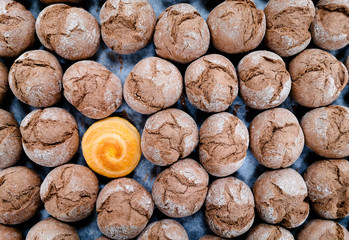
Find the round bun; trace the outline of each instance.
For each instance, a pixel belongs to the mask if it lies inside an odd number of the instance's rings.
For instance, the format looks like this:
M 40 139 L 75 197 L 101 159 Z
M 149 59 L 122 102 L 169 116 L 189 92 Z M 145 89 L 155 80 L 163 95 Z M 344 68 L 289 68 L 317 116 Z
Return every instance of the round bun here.
M 214 47 L 220 51 L 231 54 L 247 52 L 256 48 L 262 42 L 266 29 L 266 20 L 263 11 L 257 9 L 253 1 L 249 0 L 227 0 L 220 4 L 211 11 L 207 19 L 207 23 L 209 27 Z
M 53 169 L 48 175 L 47 175 L 42 184 L 40 190 L 40 196 L 45 205 L 45 208 L 48 213 L 59 220 L 67 222 L 73 222 L 81 220 L 90 215 L 94 209 L 99 188 L 98 184 L 98 180 L 94 173 L 88 168 L 82 165 L 70 164 L 66 164 Z
M 70 161 L 77 151 L 79 146 L 79 136 L 77 123 L 74 117 L 67 111 L 61 108 L 51 107 L 53 108 L 39 109 L 35 110 L 28 114 L 21 122 L 20 129 L 22 136 L 22 142 L 23 148 L 27 156 L 35 163 L 47 167 L 54 167 Z
M 156 22 L 156 15 L 150 3 L 146 0 L 134 0 L 130 1 L 126 0 L 107 0 L 103 5 L 100 11 L 101 32 L 103 40 L 108 47 L 118 54 L 128 54 L 133 53 L 143 48 L 151 41 Z
M 267 47 L 282 57 L 286 57 L 294 55 L 304 50 L 309 44 L 311 40 L 311 35 L 309 31 L 310 26 L 315 16 L 315 8 L 312 0 L 269 0 L 264 10 L 266 18 L 266 28 L 265 43 Z
M 0 14 L 2 18 L 0 22 L 1 41 L 0 48 L 0 58 L 13 57 L 17 57 L 27 49 L 33 45 L 35 41 L 35 19 L 31 12 L 27 10 L 23 5 L 16 1 L 10 0 L 0 0 Z
M 249 134 L 247 129 L 243 122 L 240 119 L 229 113 L 224 112 L 212 115 L 204 121 L 200 129 L 199 136 L 200 140 L 199 147 L 199 157 L 201 163 L 210 174 L 219 177 L 227 176 L 238 170 L 244 162 L 249 144 Z
M 8 81 L 9 81 L 9 85 L 14 95 L 21 101 L 33 107 L 46 107 L 54 105 L 61 99 L 62 95 L 61 91 L 62 89 L 62 80 L 63 72 L 60 64 L 57 58 L 52 54 L 43 50 L 34 50 L 26 52 L 16 59 L 10 69 Z
M 154 34 L 154 43 L 156 48 L 156 52 L 160 57 L 182 63 L 188 63 L 204 55 L 208 49 L 210 41 L 210 35 L 208 27 L 205 21 L 194 7 L 189 4 L 183 3 L 180 4 L 172 5 L 159 15 Z
M 2 224 L 11 225 L 23 223 L 33 217 L 39 209 L 41 205 L 40 196 L 40 190 L 41 180 L 38 174 L 29 168 L 20 166 L 16 166 L 2 170 L 0 170 L 0 177 L 1 181 L 0 188 L 0 199 L 2 199 L 0 202 L 0 223 Z
M 180 72 L 175 65 L 167 61 L 157 57 L 148 57 L 138 62 L 126 78 L 123 91 L 125 100 L 132 109 L 142 114 L 151 114 L 171 106 L 177 102 L 182 94 L 183 86 L 183 80 Z
M 97 199 L 97 223 L 101 232 L 109 238 L 121 240 L 131 239 L 139 235 L 146 226 L 153 213 L 154 205 L 150 194 L 143 186 L 133 179 L 127 178 L 119 178 L 108 183 L 100 192 Z
M 341 158 L 345 157 L 349 155 L 349 132 L 345 129 L 348 129 L 349 119 L 349 108 L 343 106 L 333 105 L 316 109 L 310 111 L 304 115 L 301 121 L 301 125 L 304 133 L 306 145 L 317 154 L 324 157 L 329 158 Z
M 346 194 L 349 188 L 349 162 L 344 159 L 338 159 L 336 160 L 326 160 L 318 161 L 309 166 L 304 174 L 304 178 L 308 188 L 309 198 L 312 207 L 319 216 L 323 218 L 329 219 L 346 218 L 349 214 L 349 199 Z
M 178 159 L 187 157 L 195 148 L 198 143 L 198 128 L 196 123 L 192 117 L 183 111 L 178 109 L 166 109 L 168 110 L 163 110 L 149 117 L 146 122 L 141 139 L 141 146 L 142 152 L 146 159 L 157 165 L 162 166 L 170 165 L 178 160 Z
M 284 102 L 290 93 L 291 87 L 291 78 L 286 68 L 285 63 L 281 57 L 274 53 L 267 51 L 255 51 L 242 58 L 238 65 L 238 71 L 240 91 L 241 96 L 247 106 L 256 109 L 266 109 L 278 106 Z
M 349 17 L 347 13 L 349 10 L 349 2 L 345 0 L 320 0 L 316 7 L 316 15 L 311 27 L 311 32 L 314 43 L 321 48 L 328 50 L 337 50 L 342 48 L 349 44 L 349 32 L 347 27 L 349 24 Z
M 65 4 L 53 4 L 43 9 L 40 13 L 36 21 L 36 33 L 41 43 L 50 50 L 53 51 L 63 58 L 74 61 L 92 57 L 97 51 L 100 41 L 100 28 L 97 20 L 88 12 L 82 8 L 72 7 Z
M 314 108 L 329 105 L 338 97 L 348 82 L 348 72 L 343 63 L 339 61 L 331 54 L 325 51 L 318 49 L 307 49 L 295 57 L 291 62 L 289 66 L 289 70 L 292 80 L 292 87 L 291 91 L 293 99 L 298 103 L 304 106 Z
M 152 189 L 152 196 L 155 204 L 159 209 L 162 212 L 167 216 L 177 218 L 190 216 L 199 211 L 205 200 L 208 187 L 209 176 L 203 167 L 195 161 L 191 159 L 184 159 L 175 163 L 169 168 L 160 173 L 155 180 Z
M 264 166 L 275 169 L 280 168 L 285 168 L 292 165 L 299 157 L 304 147 L 304 136 L 300 125 L 296 117 L 289 110 L 282 108 L 277 108 L 265 111 L 256 116 L 251 123 L 249 128 L 250 132 L 250 145 L 251 151 L 257 160 Z
M 119 78 L 100 63 L 88 60 L 84 60 L 75 63 L 68 68 L 65 72 L 63 78 L 64 95 L 66 99 L 84 115 L 90 118 L 97 119 L 101 119 L 110 115 L 119 108 L 122 103 L 122 84 Z
M 206 112 L 217 112 L 226 111 L 233 102 L 237 96 L 238 92 L 237 74 L 233 65 L 230 60 L 221 55 L 215 54 L 211 54 L 200 58 L 189 65 L 185 73 L 185 84 L 186 94 L 189 102 L 199 109 Z
M 210 185 L 206 199 L 205 208 L 205 215 L 208 226 L 215 234 L 225 238 L 231 238 L 239 236 L 243 234 L 249 230 L 253 223 L 255 215 L 254 210 L 255 205 L 253 195 L 251 190 L 245 183 L 238 179 L 233 177 L 227 177 L 216 180 Z
M 307 187 L 301 175 L 290 167 L 286 169 L 265 172 L 258 178 L 253 187 L 253 190 L 256 203 L 256 208 L 260 218 L 264 221 L 271 224 L 280 224 L 287 228 L 294 228 L 300 226 L 307 218 L 309 214 L 309 205 L 306 198 L 308 196 Z

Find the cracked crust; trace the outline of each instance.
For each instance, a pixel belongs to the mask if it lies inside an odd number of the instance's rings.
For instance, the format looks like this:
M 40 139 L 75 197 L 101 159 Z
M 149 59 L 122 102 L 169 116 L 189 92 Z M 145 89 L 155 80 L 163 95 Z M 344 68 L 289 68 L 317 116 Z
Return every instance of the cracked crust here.
M 8 112 L 4 110 L 0 109 L 0 169 L 6 168 L 11 166 L 17 163 L 21 156 L 22 152 L 21 135 L 18 124 L 12 115 Z
M 62 80 L 63 72 L 60 64 L 57 58 L 52 54 L 43 50 L 34 50 L 26 52 L 16 59 L 9 72 L 9 78 L 8 76 L 9 85 L 14 95 L 21 101 L 33 107 L 47 107 L 56 104 L 61 99 L 62 95 L 61 91 L 62 89 Z
M 343 106 L 333 105 L 312 110 L 305 114 L 301 121 L 301 125 L 304 132 L 306 145 L 318 155 L 328 158 L 342 158 L 349 155 L 349 108 Z
M 146 0 L 107 0 L 101 8 L 100 15 L 102 37 L 105 44 L 115 52 L 119 54 L 128 54 L 136 52 L 146 46 L 151 40 L 154 30 L 156 22 L 156 15 L 150 3 Z
M 239 62 L 238 71 L 240 90 L 241 96 L 247 106 L 256 109 L 266 109 L 278 106 L 284 102 L 288 96 L 291 90 L 291 78 L 286 68 L 285 62 L 277 54 L 267 51 L 256 51 L 247 55 Z
M 347 229 L 340 224 L 333 221 L 328 220 L 314 219 L 315 220 L 311 220 L 305 224 L 304 228 L 299 232 L 297 236 L 297 240 L 345 240 L 349 239 L 349 233 Z
M 84 115 L 90 118 L 97 119 L 101 119 L 110 115 L 122 105 L 122 83 L 118 77 L 101 64 L 94 61 L 84 60 L 86 61 L 81 61 L 74 64 L 69 67 L 64 74 L 63 79 L 64 95 L 66 99 Z
M 317 5 L 316 11 L 316 15 L 311 27 L 311 32 L 314 43 L 318 46 L 324 49 L 329 50 L 337 50 L 344 47 L 349 44 L 349 2 L 346 0 L 320 0 Z
M 16 228 L 3 225 L 0 224 L 0 239 L 7 240 L 5 239 L 12 240 L 23 240 L 23 236 L 21 232 Z
M 315 16 L 315 8 L 313 2 L 310 0 L 270 0 L 265 7 L 264 11 L 266 18 L 266 28 L 265 42 L 268 48 L 275 52 L 282 57 L 286 57 L 294 55 L 302 51 L 309 45 L 311 39 L 311 35 L 309 31 L 310 26 Z
M 151 114 L 171 106 L 176 103 L 182 94 L 183 86 L 181 74 L 174 64 L 157 57 L 149 57 L 138 62 L 127 77 L 125 82 L 123 91 L 125 100 L 132 109 L 143 114 Z
M 200 240 L 225 240 L 221 238 L 216 236 L 211 235 L 208 235 L 201 237 Z
M 280 224 L 287 228 L 294 228 L 300 226 L 307 218 L 309 214 L 309 205 L 306 199 L 308 195 L 306 184 L 300 174 L 291 168 L 286 168 L 288 169 L 277 170 L 266 172 L 261 175 L 254 184 L 253 189 L 257 211 L 261 219 L 270 224 Z
M 189 65 L 185 73 L 185 84 L 186 94 L 190 103 L 200 110 L 208 112 L 220 112 L 226 110 L 232 104 L 238 93 L 237 75 L 234 66 L 228 59 L 221 55 L 215 54 L 211 54 L 200 58 Z
M 253 1 L 249 0 L 226 0 L 211 11 L 207 19 L 207 23 L 211 33 L 212 41 L 215 48 L 223 52 L 231 54 L 246 52 L 254 49 L 262 42 L 266 29 L 266 20 L 263 11 L 257 9 Z
M 25 117 L 21 123 L 20 128 L 22 136 L 22 142 L 23 148 L 28 157 L 34 162 L 42 166 L 49 167 L 54 167 L 66 163 L 74 156 L 78 149 L 79 143 L 79 136 L 77 123 L 73 116 L 67 111 L 61 108 L 52 107 L 40 110 L 34 110 Z
M 5 65 L 1 62 L 0 63 L 0 104 L 4 102 L 8 88 L 8 71 Z
M 74 7 L 64 4 L 53 4 L 43 9 L 38 16 L 36 23 L 36 33 L 41 43 L 50 50 L 55 52 L 60 56 L 66 59 L 74 61 L 92 57 L 97 51 L 100 41 L 100 28 L 97 20 L 87 11 L 81 8 Z
M 96 205 L 97 209 L 97 220 L 98 226 L 102 233 L 108 237 L 121 240 L 135 238 L 144 229 L 153 213 L 154 205 L 150 194 L 143 186 L 133 179 L 127 178 L 119 178 L 108 183 L 101 191 L 98 196 Z
M 77 232 L 75 228 L 67 224 L 61 222 L 52 218 L 48 218 L 46 219 L 41 221 L 36 224 L 30 229 L 26 238 L 26 240 L 58 240 L 62 239 L 67 240 L 80 240 L 80 239 Z
M 0 171 L 0 223 L 2 224 L 11 225 L 23 223 L 33 217 L 38 210 L 41 204 L 39 190 L 40 192 L 40 188 L 41 180 L 38 174 L 37 174 L 32 170 L 26 167 L 18 166 L 9 168 Z
M 206 53 L 208 49 L 210 41 L 210 36 L 209 29 L 205 21 L 194 7 L 189 4 L 183 3 L 179 4 L 173 5 L 166 9 L 158 18 L 154 34 L 154 42 L 157 55 L 163 58 L 172 60 L 181 63 L 188 63 L 200 57 Z
M 309 166 L 304 174 L 304 178 L 308 188 L 309 195 L 309 199 L 313 208 L 320 217 L 328 219 L 334 219 L 347 217 L 349 214 L 349 200 L 348 196 L 349 192 L 349 162 L 343 158 L 338 160 L 326 160 L 318 161 Z
M 302 129 L 296 117 L 289 111 L 283 108 L 277 108 L 265 111 L 256 116 L 251 123 L 249 128 L 250 132 L 250 143 L 251 151 L 257 160 L 264 166 L 275 169 L 280 168 L 285 168 L 292 165 L 299 157 L 304 147 L 304 137 Z
M 25 7 L 19 3 L 15 1 L 9 0 L 2 0 L 0 3 L 0 57 L 16 57 L 25 51 L 25 50 L 33 45 L 35 41 L 35 19 L 31 12 L 25 9 Z
M 195 161 L 191 159 L 185 159 L 177 162 L 170 167 L 159 174 L 155 180 L 152 190 L 152 194 L 154 202 L 161 212 L 168 216 L 177 218 L 191 216 L 199 210 L 204 203 L 208 187 L 209 176 L 203 167 Z
M 195 148 L 198 143 L 198 128 L 196 123 L 192 117 L 183 111 L 178 109 L 166 109 L 168 110 L 163 110 L 149 117 L 146 122 L 141 139 L 141 148 L 144 155 L 148 160 L 157 165 L 164 166 L 170 165 L 178 160 L 178 159 L 187 157 Z
M 246 238 L 246 240 L 294 240 L 294 238 L 291 232 L 279 226 L 271 225 L 262 223 L 255 226 L 250 230 Z
M 325 51 L 318 49 L 307 49 L 295 57 L 291 62 L 289 66 L 289 70 L 292 80 L 292 88 L 291 93 L 294 100 L 301 105 L 308 107 L 319 107 L 329 105 L 336 99 L 337 99 L 341 92 L 348 83 L 348 72 L 344 64 L 339 61 L 331 54 Z
M 249 144 L 249 134 L 247 128 L 241 120 L 229 113 L 219 113 L 211 116 L 205 120 L 200 129 L 199 135 L 200 137 L 199 152 L 200 162 L 210 174 L 219 177 L 223 177 L 231 174 L 238 170 L 244 162 Z
M 92 213 L 97 198 L 98 188 L 98 180 L 94 173 L 88 168 L 84 166 L 73 164 L 66 164 L 52 170 L 46 177 L 43 182 L 40 189 L 40 196 L 48 213 L 59 220 L 67 222 L 74 222 L 85 218 Z
M 137 239 L 138 240 L 189 240 L 188 236 L 185 230 L 182 225 L 175 221 L 170 219 L 165 219 L 153 223 L 149 225 Z
M 210 185 L 205 204 L 205 213 L 206 221 L 210 229 L 216 234 L 225 238 L 231 238 L 239 236 L 243 234 L 249 230 L 253 223 L 255 215 L 254 210 L 255 205 L 253 195 L 251 190 L 245 183 L 238 179 L 233 177 L 227 177 L 216 180 Z
M 109 240 L 111 239 L 104 236 L 102 236 L 96 239 L 97 240 Z

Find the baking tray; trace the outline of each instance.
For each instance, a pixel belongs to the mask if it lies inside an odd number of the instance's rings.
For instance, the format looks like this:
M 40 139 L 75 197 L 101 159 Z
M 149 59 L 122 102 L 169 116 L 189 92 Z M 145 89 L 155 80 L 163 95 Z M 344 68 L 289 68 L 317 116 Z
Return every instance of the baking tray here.
M 133 54 L 121 55 L 116 54 L 102 42 L 97 53 L 92 59 L 104 65 L 124 82 L 127 76 L 137 62 L 144 58 L 156 55 L 153 43 L 148 44 L 145 48 Z M 203 0 L 182 1 L 178 0 L 149 0 L 158 17 L 168 6 L 182 2 L 192 4 L 200 13 L 205 20 L 212 9 L 223 1 Z M 140 182 L 150 192 L 155 178 L 165 167 L 156 166 L 148 161 L 143 156 L 135 170 L 127 176 Z M 198 213 L 188 217 L 175 219 L 183 225 L 191 239 L 195 240 L 207 234 L 212 234 L 204 220 L 203 207 Z M 246 160 L 242 166 L 233 176 L 237 177 L 252 187 L 256 179 L 267 169 L 259 164 L 250 151 L 248 150 Z M 98 228 L 96 220 L 96 210 L 88 218 L 72 224 L 77 230 L 81 239 L 95 239 L 102 235 Z M 30 112 L 35 109 L 17 100 L 10 92 L 2 108 L 11 112 L 19 123 Z M 237 97 L 231 106 L 227 111 L 237 116 L 248 126 L 253 118 L 260 112 L 246 107 L 240 97 Z M 121 116 L 133 123 L 141 133 L 148 115 L 143 115 L 135 112 L 124 102 L 121 106 L 112 116 Z M 95 120 L 85 117 L 64 99 L 54 106 L 64 108 L 74 115 L 78 123 L 80 140 L 86 130 Z M 173 106 L 187 112 L 195 119 L 199 127 L 210 114 L 195 109 L 187 100 L 183 93 L 181 99 Z M 318 156 L 305 147 L 300 157 L 291 167 L 301 174 L 312 163 L 323 158 Z M 99 12 L 105 0 L 86 0 L 81 4 L 72 4 L 76 6 L 80 6 L 87 10 L 99 20 Z M 50 215 L 42 208 L 35 216 L 26 222 L 17 226 L 25 235 L 34 224 Z M 17 165 L 24 165 L 36 171 L 43 179 L 53 168 L 41 167 L 31 161 L 24 155 Z M 288 97 L 281 106 L 293 112 L 299 120 L 309 109 L 298 105 Z M 46 5 L 37 0 L 19 0 L 24 6 L 32 12 L 35 18 Z M 207 53 L 219 53 L 229 58 L 236 67 L 241 58 L 247 54 L 240 54 L 232 55 L 219 52 L 211 45 Z M 346 86 L 340 96 L 333 104 L 348 106 L 349 100 L 349 86 Z M 344 61 L 349 52 L 349 47 L 332 52 L 339 60 Z M 87 166 L 80 147 L 79 151 L 70 162 Z M 149 222 L 168 218 L 155 207 L 154 213 Z M 57 56 L 65 71 L 73 63 Z M 111 180 L 99 175 L 100 189 Z M 267 1 L 263 0 L 255 0 L 258 9 L 264 9 Z M 348 228 L 349 217 L 336 221 L 341 223 L 344 227 Z M 7 59 L 3 61 L 9 69 L 15 59 Z M 187 65 L 175 64 L 184 75 Z M 197 149 L 188 157 L 198 160 L 198 153 Z M 45 49 L 38 40 L 33 49 Z M 319 218 L 312 210 L 308 219 Z M 257 215 L 254 223 L 262 222 Z M 292 233 L 296 234 L 300 228 L 292 229 Z M 266 49 L 262 43 L 257 50 Z M 217 178 L 210 175 L 210 183 Z M 292 58 L 284 58 L 287 64 Z M 308 48 L 316 47 L 312 42 Z M 235 239 L 245 239 L 244 235 Z

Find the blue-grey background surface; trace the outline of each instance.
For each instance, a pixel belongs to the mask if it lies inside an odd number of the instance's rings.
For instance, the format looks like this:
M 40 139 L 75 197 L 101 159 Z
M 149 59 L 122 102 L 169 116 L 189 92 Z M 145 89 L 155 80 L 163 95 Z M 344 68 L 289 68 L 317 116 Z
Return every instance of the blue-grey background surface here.
M 92 59 L 104 65 L 115 74 L 124 82 L 127 76 L 137 62 L 144 58 L 156 55 L 153 43 L 148 44 L 145 48 L 133 54 L 127 55 L 117 55 L 102 42 L 97 53 Z M 223 1 L 219 0 L 193 0 L 189 1 L 173 0 L 149 0 L 158 16 L 168 7 L 174 4 L 184 2 L 192 4 L 200 13 L 205 20 L 212 9 Z M 152 185 L 158 173 L 166 168 L 157 166 L 147 161 L 143 156 L 138 166 L 128 177 L 133 178 L 142 184 L 147 190 L 151 191 Z M 191 239 L 196 240 L 207 234 L 212 234 L 204 220 L 204 213 L 203 208 L 191 217 L 175 219 L 183 225 Z M 246 159 L 242 166 L 233 176 L 237 177 L 252 187 L 256 179 L 267 169 L 259 164 L 250 151 L 248 151 Z M 95 239 L 102 235 L 97 226 L 95 210 L 94 213 L 86 219 L 72 224 L 77 229 L 81 239 Z M 18 123 L 34 108 L 22 103 L 13 96 L 9 89 L 8 98 L 1 107 L 13 113 Z M 248 126 L 253 118 L 260 112 L 246 107 L 239 96 L 227 111 L 232 113 L 241 119 Z M 120 116 L 130 120 L 141 133 L 148 115 L 142 115 L 133 111 L 125 103 L 111 116 Z M 64 99 L 54 106 L 65 108 L 74 115 L 78 123 L 80 140 L 86 130 L 95 120 L 85 117 Z M 305 147 L 300 157 L 291 167 L 302 174 L 310 164 L 323 158 L 318 156 Z M 188 112 L 196 121 L 199 127 L 206 118 L 211 115 L 200 111 L 191 106 L 183 94 L 182 99 L 174 106 Z M 73 6 L 83 7 L 99 20 L 99 11 L 106 0 L 86 0 L 81 4 L 73 4 Z M 300 106 L 289 98 L 281 106 L 293 112 L 299 120 L 310 109 Z M 31 220 L 17 226 L 26 235 L 29 230 L 36 222 L 49 216 L 43 207 Z M 37 0 L 17 0 L 32 12 L 35 18 L 46 5 Z M 27 157 L 23 156 L 18 165 L 25 165 L 35 170 L 43 179 L 52 168 L 42 167 L 30 161 Z M 349 100 L 349 86 L 346 86 L 340 96 L 333 104 L 348 106 Z M 211 45 L 208 53 L 219 53 L 229 58 L 235 66 L 245 54 L 230 55 L 219 52 Z M 332 52 L 337 58 L 343 62 L 349 53 L 348 45 L 346 48 Z M 80 146 L 78 154 L 69 162 L 86 165 Z M 168 218 L 156 208 L 150 222 L 166 218 Z M 65 71 L 73 63 L 58 57 Z M 266 0 L 255 0 L 258 9 L 263 9 L 267 2 Z M 98 175 L 101 188 L 111 180 Z M 348 228 L 349 217 L 337 221 Z M 15 59 L 2 60 L 9 69 Z M 183 74 L 188 64 L 184 65 L 175 64 Z M 33 49 L 45 49 L 38 40 Z M 198 160 L 197 148 L 189 157 Z M 319 218 L 312 210 L 308 219 Z M 284 59 L 287 64 L 293 57 Z M 291 230 L 295 235 L 299 228 Z M 261 222 L 257 216 L 254 223 Z M 262 44 L 257 49 L 266 49 Z M 316 47 L 312 42 L 308 48 Z M 210 182 L 216 179 L 210 175 Z M 245 239 L 244 235 L 236 239 Z

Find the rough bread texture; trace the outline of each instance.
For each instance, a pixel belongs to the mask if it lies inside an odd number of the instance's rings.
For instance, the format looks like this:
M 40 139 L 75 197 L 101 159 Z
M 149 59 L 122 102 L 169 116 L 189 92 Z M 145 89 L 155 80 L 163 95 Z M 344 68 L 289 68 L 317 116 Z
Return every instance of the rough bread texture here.
M 301 175 L 293 169 L 289 168 L 287 169 L 277 170 L 265 172 L 258 178 L 253 187 L 254 196 L 255 198 L 257 211 L 261 219 L 266 222 L 272 224 L 280 224 L 287 228 L 294 228 L 300 226 L 307 218 L 309 214 L 309 205 L 306 198 L 308 196 L 307 187 Z
M 268 48 L 275 52 L 282 57 L 292 56 L 304 50 L 309 44 L 311 40 L 311 35 L 309 31 L 310 26 L 315 16 L 315 8 L 312 0 L 269 0 L 264 10 L 266 18 L 266 29 L 265 42 Z
M 60 56 L 66 59 L 74 61 L 92 57 L 97 51 L 100 41 L 100 28 L 97 20 L 88 12 L 82 8 L 72 7 L 65 4 L 54 4 L 47 7 L 41 11 L 36 21 L 36 33 L 41 43 L 50 50 L 55 52 Z
M 17 163 L 21 156 L 22 152 L 21 135 L 18 124 L 12 115 L 8 112 L 4 110 L 0 109 L 0 169 L 6 168 L 11 166 Z
M 212 175 L 220 177 L 230 175 L 239 169 L 244 162 L 249 144 L 249 134 L 247 128 L 241 120 L 229 113 L 219 113 L 211 116 L 205 120 L 200 129 L 199 136 L 199 154 L 200 162 L 208 172 Z
M 279 226 L 261 223 L 253 227 L 249 232 L 246 238 L 246 240 L 294 240 L 294 238 L 291 232 Z
M 101 119 L 110 115 L 119 108 L 122 103 L 122 84 L 119 78 L 100 63 L 88 60 L 80 61 L 70 66 L 64 74 L 63 81 L 64 95 L 66 99 L 84 115 L 90 118 L 97 119 Z
M 317 5 L 315 18 L 312 24 L 311 31 L 313 40 L 316 45 L 324 49 L 329 50 L 337 50 L 344 47 L 349 44 L 349 2 L 346 0 L 320 0 Z
M 49 167 L 54 167 L 66 163 L 74 156 L 78 149 L 79 143 L 79 136 L 77 123 L 74 117 L 67 111 L 61 108 L 51 107 L 53 108 L 47 108 L 40 110 L 38 109 L 33 111 L 26 116 L 21 123 L 20 128 L 22 136 L 22 142 L 23 148 L 27 156 L 34 162 L 42 166 Z
M 208 187 L 209 176 L 203 167 L 195 161 L 191 159 L 184 159 L 175 163 L 169 168 L 160 173 L 155 180 L 152 190 L 152 194 L 155 205 L 167 216 L 176 218 L 185 217 L 192 215 L 198 211 L 204 203 Z
M 35 215 L 41 205 L 40 196 L 40 190 L 41 180 L 38 174 L 29 168 L 20 166 L 17 166 L 1 170 L 0 173 L 0 223 L 8 225 L 20 224 L 28 220 Z
M 309 166 L 304 174 L 304 178 L 308 188 L 309 197 L 312 207 L 320 217 L 328 219 L 334 219 L 346 217 L 349 215 L 349 200 L 348 196 L 349 186 L 349 162 L 344 159 L 339 159 L 337 160 L 326 160 L 318 161 Z
M 182 225 L 175 221 L 170 219 L 165 219 L 153 223 L 149 225 L 148 226 L 137 239 L 138 240 L 189 240 L 189 238 L 185 230 Z
M 189 4 L 183 3 L 180 4 L 172 5 L 163 12 L 159 17 L 155 28 L 154 39 L 154 43 L 156 48 L 156 52 L 160 57 L 182 63 L 188 63 L 204 55 L 208 49 L 210 41 L 210 36 L 209 29 L 205 21 L 194 7 Z
M 342 62 L 338 61 L 333 55 L 325 51 L 318 49 L 307 49 L 295 57 L 291 62 L 289 66 L 289 70 L 292 80 L 292 86 L 291 93 L 294 100 L 298 103 L 304 106 L 314 108 L 329 105 L 336 99 L 337 99 L 341 92 L 348 83 L 348 71 Z
M 347 229 L 340 224 L 333 221 L 328 220 L 314 219 L 306 223 L 302 230 L 298 233 L 297 238 L 297 240 L 345 240 L 349 239 L 349 233 Z
M 306 145 L 318 155 L 328 158 L 342 158 L 349 155 L 349 108 L 343 106 L 333 105 L 316 109 L 310 111 L 304 115 L 301 121 L 301 125 L 304 133 Z
M 239 236 L 243 234 L 249 230 L 253 223 L 255 215 L 254 210 L 255 205 L 253 195 L 251 190 L 245 183 L 238 179 L 233 177 L 227 177 L 216 180 L 210 185 L 205 204 L 205 215 L 209 228 L 216 234 L 225 238 L 231 238 Z
M 103 234 L 112 239 L 126 240 L 134 238 L 142 232 L 152 215 L 154 208 L 154 204 L 150 194 L 143 186 L 133 179 L 127 178 L 119 178 L 108 183 L 101 191 L 98 196 L 96 205 L 97 209 L 97 223 L 100 230 Z
M 301 154 L 304 147 L 304 136 L 300 125 L 296 117 L 289 111 L 283 108 L 277 108 L 265 111 L 256 116 L 251 123 L 249 128 L 250 132 L 250 147 L 253 154 L 260 163 L 266 167 L 275 169 L 280 168 L 285 168 L 293 164 Z
M 0 105 L 3 101 L 4 102 L 8 88 L 8 71 L 5 65 L 1 62 L 0 63 Z
M 137 51 L 143 48 L 151 41 L 156 22 L 156 15 L 150 3 L 146 0 L 107 0 L 102 7 L 100 12 L 100 16 L 102 37 L 105 44 L 115 52 L 119 54 L 129 54 Z
M 211 11 L 208 17 L 207 21 L 211 34 L 213 44 L 215 48 L 223 52 L 231 54 L 246 52 L 254 49 L 262 42 L 266 29 L 266 19 L 263 11 L 257 9 L 253 1 L 249 0 L 226 0 Z
M 55 104 L 62 98 L 62 81 L 63 71 L 57 58 L 52 54 L 43 50 L 35 50 L 26 52 L 16 59 L 10 69 L 8 79 L 10 88 L 15 96 L 21 101 L 33 107 L 47 107 Z
M 171 106 L 176 103 L 182 94 L 183 86 L 183 80 L 180 71 L 170 62 L 157 57 L 149 57 L 138 62 L 127 77 L 125 82 L 123 91 L 125 100 L 132 109 L 143 114 L 151 114 Z
M 16 228 L 3 225 L 0 224 L 0 239 L 5 240 L 23 240 L 23 236 L 21 232 L 17 229 Z
M 256 109 L 266 109 L 276 107 L 285 101 L 291 90 L 291 78 L 286 68 L 285 62 L 277 54 L 267 51 L 255 51 L 242 58 L 238 65 L 238 71 L 240 90 L 241 96 L 247 106 Z
M 10 0 L 1 0 L 0 5 L 0 57 L 17 57 L 27 49 L 33 45 L 35 41 L 35 19 L 31 12 L 18 2 Z
M 99 189 L 97 177 L 90 169 L 82 165 L 70 164 L 65 164 L 54 169 L 47 175 L 42 184 L 40 190 L 40 195 L 41 199 L 44 203 L 46 211 L 51 215 L 59 220 L 67 222 L 74 222 L 85 218 L 91 214 L 94 209 L 97 197 L 98 189 Z
M 80 239 L 77 232 L 74 227 L 71 226 L 67 224 L 61 222 L 53 218 L 48 218 L 46 219 L 41 221 L 36 224 L 30 229 L 26 238 L 26 240 L 62 240 L 80 240 Z
M 215 54 L 211 54 L 200 58 L 189 65 L 185 73 L 185 84 L 186 94 L 190 103 L 200 110 L 207 112 L 220 112 L 226 110 L 232 104 L 238 93 L 237 75 L 234 67 L 230 60 L 221 55 Z
M 142 152 L 147 159 L 157 165 L 164 166 L 170 165 L 178 160 L 178 159 L 187 157 L 194 149 L 198 143 L 198 128 L 196 123 L 192 117 L 183 111 L 178 109 L 166 109 L 168 110 L 163 110 L 149 117 L 146 122 L 141 139 L 141 146 Z

